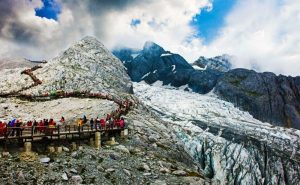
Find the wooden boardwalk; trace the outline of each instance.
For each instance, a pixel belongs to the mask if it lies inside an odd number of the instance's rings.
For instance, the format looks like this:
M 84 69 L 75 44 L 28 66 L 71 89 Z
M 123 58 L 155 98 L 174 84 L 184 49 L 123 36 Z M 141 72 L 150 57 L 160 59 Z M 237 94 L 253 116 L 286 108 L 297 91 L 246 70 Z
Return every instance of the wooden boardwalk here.
M 88 125 L 81 126 L 71 125 L 66 125 L 64 126 L 58 126 L 52 127 L 46 126 L 16 127 L 8 127 L 4 134 L 0 135 L 0 141 L 4 141 L 4 145 L 5 144 L 12 141 L 18 140 L 20 142 L 34 141 L 38 141 L 43 139 L 47 139 L 52 141 L 56 141 L 72 139 L 83 139 L 87 137 L 92 138 L 96 132 L 100 132 L 102 136 L 103 135 L 112 136 L 110 135 L 122 134 L 120 133 L 126 129 L 118 127 L 105 127 L 103 128 L 99 127 L 93 128 Z

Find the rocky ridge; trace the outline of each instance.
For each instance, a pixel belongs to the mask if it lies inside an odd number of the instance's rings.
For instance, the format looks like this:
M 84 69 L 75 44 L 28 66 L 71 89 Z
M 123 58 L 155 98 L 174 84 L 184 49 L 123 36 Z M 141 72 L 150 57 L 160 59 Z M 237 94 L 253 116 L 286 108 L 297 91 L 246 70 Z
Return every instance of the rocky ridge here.
M 51 91 L 62 90 L 66 92 L 73 91 L 101 92 L 117 96 L 121 95 L 123 93 L 132 93 L 132 85 L 129 78 L 124 69 L 124 67 L 120 61 L 116 58 L 97 40 L 91 37 L 86 37 L 78 42 L 62 53 L 62 54 L 45 64 L 41 65 L 43 67 L 33 72 L 35 76 L 42 81 L 42 84 L 21 92 L 19 93 L 24 95 L 28 94 L 38 96 L 45 93 L 50 93 Z M 3 70 L 1 74 L 0 85 L 0 93 L 8 93 L 23 90 L 21 89 L 26 89 L 31 80 L 27 76 L 20 74 L 24 69 L 15 69 Z
M 246 111 L 250 112 L 254 117 L 262 121 L 271 123 L 274 125 L 284 126 L 290 128 L 290 127 L 300 129 L 300 77 L 288 77 L 281 75 L 277 76 L 272 73 L 258 73 L 252 70 L 240 69 L 235 69 L 227 73 L 220 79 L 215 87 L 214 92 L 223 99 L 230 102 Z
M 146 42 L 142 50 L 133 54 L 132 50 L 126 49 L 122 50 L 122 49 L 112 52 L 121 60 L 127 69 L 127 74 L 131 77 L 132 81 L 137 82 L 144 81 L 151 84 L 157 81 L 161 81 L 165 85 L 170 85 L 176 87 L 180 87 L 185 86 L 185 90 L 193 90 L 194 92 L 205 93 L 209 92 L 215 85 L 219 77 L 224 73 L 215 69 L 199 70 L 194 69 L 184 58 L 177 54 L 166 51 L 158 45 L 152 42 Z
M 300 108 L 299 77 L 288 77 L 281 75 L 277 76 L 273 73 L 258 73 L 252 70 L 242 69 L 232 69 L 230 62 L 230 56 L 226 55 L 209 58 L 201 57 L 191 65 L 186 62 L 182 57 L 176 54 L 166 51 L 155 43 L 148 42 L 138 54 L 132 55 L 133 50 L 119 50 L 113 53 L 123 62 L 127 69 L 128 74 L 134 82 L 144 81 L 149 84 L 160 82 L 159 84 L 171 86 L 189 91 L 205 94 L 213 90 L 222 99 L 232 103 L 243 110 L 250 112 L 255 118 L 265 122 L 269 122 L 275 125 L 300 129 Z

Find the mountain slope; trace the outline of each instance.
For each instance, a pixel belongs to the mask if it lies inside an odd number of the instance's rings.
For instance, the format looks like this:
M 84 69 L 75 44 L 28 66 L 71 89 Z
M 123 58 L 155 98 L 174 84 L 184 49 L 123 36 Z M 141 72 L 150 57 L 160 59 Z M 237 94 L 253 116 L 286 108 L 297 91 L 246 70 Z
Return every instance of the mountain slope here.
M 192 67 L 182 56 L 166 51 L 158 45 L 152 42 L 146 42 L 143 48 L 140 52 L 134 52 L 129 49 L 117 50 L 113 52 L 123 63 L 126 67 L 129 75 L 133 81 L 137 82 L 144 81 L 151 84 L 157 81 L 162 81 L 163 85 L 169 85 L 177 87 L 186 86 L 186 90 L 190 89 L 196 92 L 202 93 L 206 93 L 210 91 L 214 86 L 217 82 L 217 79 L 222 76 L 223 72 L 213 69 L 203 70 L 197 70 Z
M 284 126 L 290 128 L 290 127 L 300 129 L 300 77 L 288 77 L 281 75 L 277 76 L 272 73 L 258 73 L 252 70 L 240 69 L 235 69 L 227 73 L 220 79 L 213 91 L 223 99 L 230 102 L 246 111 L 248 111 L 256 118 L 260 120 L 272 123 L 274 125 Z
M 118 96 L 122 93 L 132 93 L 132 85 L 130 79 L 127 74 L 124 67 L 120 61 L 115 57 L 98 41 L 94 38 L 90 37 L 86 37 L 75 44 L 55 58 L 51 60 L 46 64 L 43 64 L 41 69 L 37 69 L 33 74 L 39 79 L 41 80 L 42 84 L 21 92 L 20 94 L 29 94 L 37 96 L 57 90 L 63 90 L 67 92 L 81 91 L 94 92 L 100 92 L 107 93 Z M 24 75 L 20 75 L 22 69 L 18 70 L 6 70 L 2 73 L 0 81 L 1 86 L 0 89 L 1 92 L 17 91 L 23 89 L 30 84 L 30 79 Z
M 280 127 L 275 127 L 267 123 L 263 123 L 255 119 L 248 113 L 235 108 L 233 104 L 220 100 L 212 93 L 208 95 L 204 95 L 172 89 L 167 89 L 163 87 L 150 86 L 144 83 L 134 83 L 134 91 L 138 97 L 164 120 L 175 129 L 178 142 L 183 144 L 188 152 L 200 165 L 200 169 L 206 176 L 210 177 L 215 184 L 298 184 L 300 181 L 300 176 L 299 172 L 300 168 L 300 131 L 295 129 L 287 129 Z

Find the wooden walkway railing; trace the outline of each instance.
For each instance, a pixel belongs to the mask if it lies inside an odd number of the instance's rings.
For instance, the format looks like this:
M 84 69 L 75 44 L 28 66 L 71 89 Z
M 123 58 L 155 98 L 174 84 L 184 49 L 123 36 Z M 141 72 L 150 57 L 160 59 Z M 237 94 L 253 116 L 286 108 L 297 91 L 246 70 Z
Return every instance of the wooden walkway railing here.
M 89 125 L 78 126 L 76 125 L 66 125 L 62 126 L 57 126 L 53 127 L 49 126 L 36 126 L 14 127 L 7 127 L 5 131 L 0 136 L 0 141 L 3 140 L 7 142 L 8 141 L 17 139 L 22 140 L 32 140 L 32 141 L 41 139 L 45 137 L 47 137 L 50 139 L 68 139 L 68 135 L 72 135 L 72 139 L 74 135 L 80 136 L 79 137 L 79 138 L 84 134 L 88 133 L 91 135 L 96 132 L 113 133 L 124 130 L 124 128 L 118 127 L 112 127 L 108 126 L 104 127 L 92 127 Z

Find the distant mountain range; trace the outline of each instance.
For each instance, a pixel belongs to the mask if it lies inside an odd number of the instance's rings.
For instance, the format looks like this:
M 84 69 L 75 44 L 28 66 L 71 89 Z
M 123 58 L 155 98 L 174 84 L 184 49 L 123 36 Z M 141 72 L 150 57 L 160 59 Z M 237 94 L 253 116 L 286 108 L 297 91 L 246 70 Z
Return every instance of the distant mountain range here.
M 142 50 L 137 50 L 126 48 L 116 50 L 112 53 L 120 59 L 127 69 L 127 72 L 134 82 L 144 81 L 149 84 L 153 84 L 154 82 L 161 81 L 163 85 L 170 85 L 176 87 L 180 87 L 185 90 L 205 94 L 213 90 L 220 98 L 233 103 L 236 106 L 252 114 L 256 119 L 276 125 L 300 129 L 300 77 L 287 77 L 282 75 L 277 76 L 273 73 L 268 72 L 262 73 L 258 73 L 252 70 L 244 69 L 232 69 L 231 57 L 227 55 L 218 56 L 213 58 L 209 58 L 201 57 L 192 64 L 190 64 L 180 55 L 165 50 L 160 46 L 152 42 L 146 42 Z

